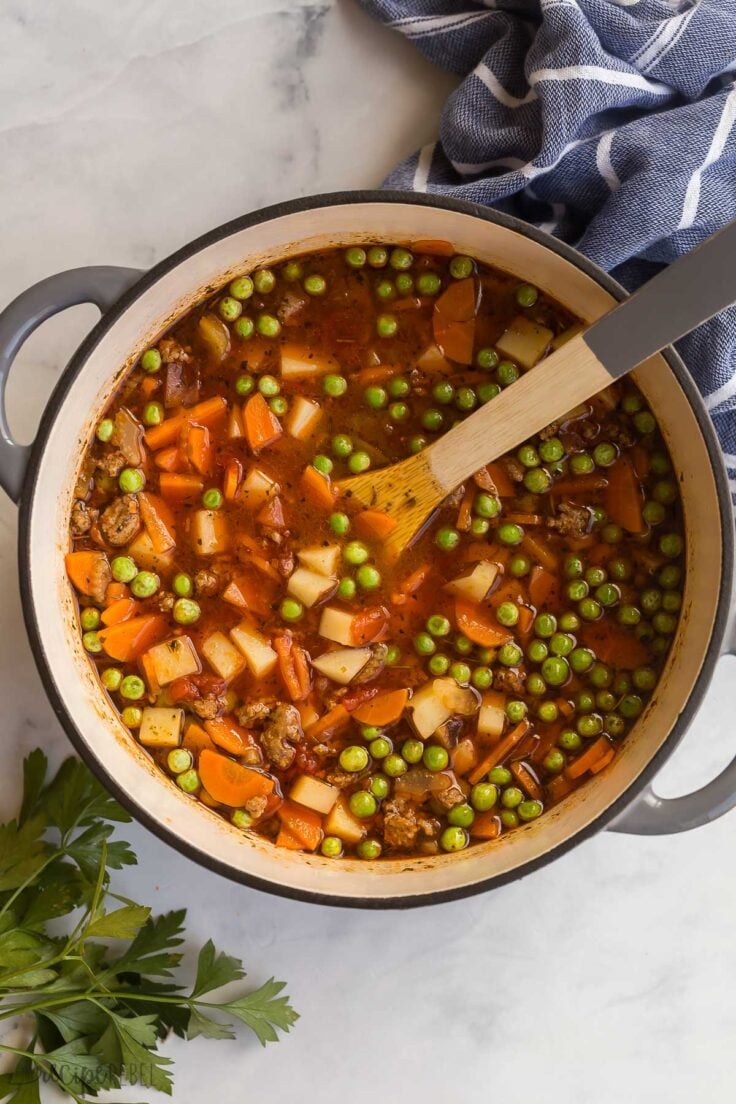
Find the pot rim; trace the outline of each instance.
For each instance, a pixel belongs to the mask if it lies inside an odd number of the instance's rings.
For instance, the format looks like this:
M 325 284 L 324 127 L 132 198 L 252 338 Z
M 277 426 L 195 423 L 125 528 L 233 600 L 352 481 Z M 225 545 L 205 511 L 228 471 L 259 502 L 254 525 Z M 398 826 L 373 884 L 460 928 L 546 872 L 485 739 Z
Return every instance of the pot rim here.
M 661 352 L 688 399 L 705 444 L 714 476 L 719 509 L 722 567 L 716 612 L 709 641 L 693 688 L 667 737 L 645 767 L 616 800 L 580 830 L 541 855 L 513 869 L 466 886 L 417 895 L 378 898 L 327 894 L 294 888 L 253 875 L 198 849 L 158 821 L 112 778 L 71 720 L 45 648 L 33 603 L 30 575 L 30 517 L 45 440 L 72 384 L 95 347 L 128 308 L 154 286 L 160 278 L 202 250 L 242 230 L 288 215 L 332 206 L 389 203 L 440 208 L 491 222 L 531 239 L 554 252 L 585 273 L 619 301 L 628 296 L 626 290 L 606 272 L 568 244 L 515 217 L 478 204 L 441 195 L 376 189 L 339 191 L 303 197 L 265 207 L 225 223 L 192 240 L 152 267 L 102 316 L 72 356 L 52 392 L 41 417 L 19 503 L 18 562 L 23 615 L 36 666 L 53 709 L 73 747 L 97 779 L 140 824 L 184 856 L 233 881 L 281 897 L 317 904 L 370 909 L 396 909 L 441 903 L 479 894 L 524 877 L 568 852 L 613 822 L 647 786 L 676 748 L 700 706 L 719 656 L 728 618 L 733 572 L 734 546 L 731 497 L 719 442 L 704 402 L 680 356 L 670 346 Z

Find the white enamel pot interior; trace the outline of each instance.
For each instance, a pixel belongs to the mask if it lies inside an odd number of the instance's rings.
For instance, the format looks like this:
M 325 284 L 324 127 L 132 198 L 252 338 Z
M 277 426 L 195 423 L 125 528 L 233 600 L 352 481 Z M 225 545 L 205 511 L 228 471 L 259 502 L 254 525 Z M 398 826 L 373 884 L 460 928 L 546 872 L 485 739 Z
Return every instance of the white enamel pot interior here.
M 449 856 L 372 863 L 334 860 L 278 849 L 263 839 L 239 832 L 166 779 L 125 729 L 100 686 L 81 647 L 72 593 L 63 568 L 71 497 L 80 458 L 122 373 L 179 315 L 234 274 L 308 250 L 371 241 L 450 240 L 456 249 L 538 285 L 587 322 L 596 319 L 614 303 L 615 285 L 570 250 L 519 224 L 467 205 L 392 194 L 352 193 L 293 202 L 244 218 L 193 243 L 146 275 L 102 320 L 70 365 L 45 414 L 22 499 L 21 572 L 28 626 L 40 670 L 55 708 L 80 753 L 133 814 L 169 843 L 212 870 L 274 892 L 324 902 L 371 907 L 427 903 L 475 892 L 529 871 L 609 822 L 624 809 L 677 741 L 709 678 L 717 649 L 713 633 L 722 634 L 725 594 L 730 588 L 729 540 L 722 522 L 724 503 L 723 480 L 686 380 L 678 381 L 676 360 L 657 355 L 636 372 L 636 381 L 656 412 L 680 479 L 687 531 L 687 568 L 680 628 L 657 691 L 611 766 L 540 819 L 495 841 Z

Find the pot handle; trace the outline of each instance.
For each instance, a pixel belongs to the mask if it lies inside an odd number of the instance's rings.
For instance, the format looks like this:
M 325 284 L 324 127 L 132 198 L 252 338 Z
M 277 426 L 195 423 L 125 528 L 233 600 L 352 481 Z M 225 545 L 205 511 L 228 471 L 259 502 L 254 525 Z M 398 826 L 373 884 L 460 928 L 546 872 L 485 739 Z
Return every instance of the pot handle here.
M 5 407 L 5 388 L 14 359 L 25 341 L 41 323 L 64 309 L 84 303 L 94 303 L 103 314 L 141 277 L 142 272 L 136 269 L 111 266 L 91 266 L 65 271 L 46 278 L 23 292 L 0 313 L 0 485 L 15 503 L 20 497 L 32 446 L 19 444 L 14 440 L 8 424 Z
M 736 806 L 736 756 L 717 777 L 693 793 L 674 798 L 663 798 L 657 795 L 650 783 L 631 805 L 608 826 L 611 831 L 641 835 L 657 835 L 672 834 L 697 828 L 717 819 Z M 722 655 L 736 655 L 736 593 L 732 600 L 730 620 Z

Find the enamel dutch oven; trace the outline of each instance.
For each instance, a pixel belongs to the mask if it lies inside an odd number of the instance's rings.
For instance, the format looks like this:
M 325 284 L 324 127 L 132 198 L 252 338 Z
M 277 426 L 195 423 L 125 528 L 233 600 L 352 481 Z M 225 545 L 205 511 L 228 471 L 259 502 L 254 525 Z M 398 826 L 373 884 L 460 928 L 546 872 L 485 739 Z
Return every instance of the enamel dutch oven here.
M 48 278 L 19 296 L 0 317 L 0 386 L 4 386 L 14 357 L 26 337 L 45 319 L 72 305 L 90 301 L 100 307 L 102 318 L 72 359 L 51 397 L 32 448 L 15 444 L 0 409 L 0 483 L 20 507 L 19 562 L 24 614 L 38 668 L 55 711 L 80 755 L 105 785 L 138 820 L 179 851 L 234 880 L 289 897 L 359 907 L 396 907 L 438 902 L 495 887 L 551 861 L 602 828 L 649 834 L 685 831 L 717 817 L 736 804 L 736 761 L 697 793 L 668 801 L 657 796 L 650 781 L 677 745 L 701 701 L 720 655 L 733 647 L 727 636 L 732 583 L 733 521 L 728 484 L 710 418 L 681 360 L 670 350 L 647 361 L 633 377 L 657 415 L 681 484 L 687 540 L 684 602 L 678 631 L 657 690 L 612 765 L 539 819 L 497 840 L 457 854 L 412 860 L 340 861 L 278 849 L 263 839 L 239 832 L 168 782 L 120 722 L 81 647 L 73 596 L 63 565 L 72 494 L 79 463 L 107 401 L 132 363 L 177 317 L 238 272 L 306 251 L 369 241 L 450 240 L 457 249 L 539 286 L 587 322 L 593 321 L 626 294 L 613 280 L 570 248 L 521 222 L 470 204 L 414 194 L 358 192 L 309 198 L 271 207 L 232 222 L 191 243 L 147 273 L 112 267 L 77 269 Z

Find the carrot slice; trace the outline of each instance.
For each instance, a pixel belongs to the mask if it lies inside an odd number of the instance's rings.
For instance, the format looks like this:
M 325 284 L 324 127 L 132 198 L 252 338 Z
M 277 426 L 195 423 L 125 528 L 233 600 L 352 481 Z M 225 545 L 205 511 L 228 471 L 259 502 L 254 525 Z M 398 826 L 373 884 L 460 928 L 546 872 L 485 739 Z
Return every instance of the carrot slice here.
M 538 779 L 530 767 L 522 761 L 518 761 L 511 764 L 510 770 L 516 782 L 529 798 L 537 800 L 541 800 L 543 796 L 543 791 Z
M 332 486 L 330 479 L 311 465 L 305 468 L 301 478 L 301 488 L 305 496 L 313 505 L 325 510 L 332 510 L 337 496 L 337 489 Z
M 155 453 L 153 457 L 154 462 L 159 469 L 169 472 L 174 472 L 181 471 L 185 466 L 185 459 L 181 449 L 175 446 L 162 449 Z
M 138 607 L 138 603 L 131 597 L 123 597 L 118 600 L 109 604 L 101 616 L 102 623 L 106 626 L 111 626 L 120 623 L 129 619 L 133 616 Z
M 551 802 L 556 803 L 569 794 L 575 787 L 571 781 L 562 774 L 560 774 L 551 779 L 547 784 L 546 789 L 548 798 Z
M 274 779 L 265 773 L 243 766 L 218 752 L 205 748 L 200 752 L 198 767 L 201 780 L 206 789 L 219 803 L 232 807 L 242 807 L 249 798 L 256 796 L 269 796 L 274 790 Z
M 205 721 L 204 728 L 213 743 L 230 754 L 240 756 L 256 747 L 255 742 L 250 734 L 231 718 L 223 717 Z
M 480 781 L 483 776 L 494 767 L 503 762 L 515 747 L 519 744 L 530 729 L 528 721 L 523 721 L 493 746 L 484 758 L 475 768 L 468 778 L 469 782 L 473 785 Z
M 467 599 L 457 598 L 455 602 L 455 618 L 458 629 L 473 642 L 483 647 L 499 647 L 508 642 L 512 639 L 512 635 L 506 628 L 489 620 L 481 606 Z
M 105 587 L 110 580 L 110 570 L 106 554 L 100 551 L 78 551 L 65 554 L 65 565 L 68 576 L 75 587 L 80 593 L 89 596 L 95 596 L 101 588 L 101 579 Z
M 567 478 L 555 482 L 550 489 L 550 493 L 554 495 L 567 495 L 571 496 L 588 495 L 606 487 L 607 479 L 605 475 L 598 473 Z
M 516 486 L 503 467 L 499 462 L 493 462 L 486 465 L 486 470 L 495 485 L 496 493 L 499 497 L 515 497 L 517 490 Z
M 283 432 L 280 422 L 270 409 L 265 399 L 259 392 L 250 397 L 243 407 L 243 417 L 245 436 L 252 451 L 257 453 L 280 438 Z
M 148 492 L 139 492 L 138 498 L 141 516 L 155 552 L 159 554 L 164 554 L 174 549 L 176 545 L 175 526 L 174 516 L 169 506 L 159 497 Z
M 165 636 L 168 631 L 167 619 L 162 614 L 146 614 L 105 628 L 99 632 L 99 638 L 105 652 L 112 658 L 122 662 L 129 662 L 136 659 Z
M 593 768 L 601 760 L 605 759 L 606 763 L 613 757 L 614 750 L 607 737 L 603 735 L 592 744 L 565 769 L 565 776 L 570 780 L 574 780 Z
M 521 542 L 521 547 L 535 560 L 544 567 L 548 572 L 556 572 L 559 563 L 557 555 L 544 537 L 540 534 L 533 534 L 526 532 Z
M 355 527 L 359 534 L 367 539 L 374 538 L 382 541 L 386 539 L 396 526 L 398 521 L 382 511 L 374 510 L 365 510 L 355 516 Z
M 472 364 L 478 297 L 478 288 L 475 277 L 454 281 L 436 300 L 433 312 L 433 332 L 436 343 L 445 356 L 461 364 Z
M 455 251 L 454 247 L 451 242 L 439 239 L 421 239 L 411 243 L 411 249 L 416 253 L 426 253 L 431 255 L 435 255 L 449 257 L 454 255 Z
M 419 590 L 429 577 L 432 571 L 432 564 L 426 563 L 420 566 L 416 569 L 399 584 L 397 588 L 392 594 L 390 600 L 393 605 L 401 605 L 405 604 L 408 598 Z
M 612 667 L 627 670 L 646 665 L 649 659 L 647 648 L 632 632 L 607 620 L 586 624 L 580 631 L 583 642 L 594 651 L 598 659 Z
M 209 735 L 203 727 L 193 721 L 185 730 L 182 740 L 182 746 L 190 750 L 193 754 L 198 755 L 204 749 L 213 749 L 214 745 Z
M 475 485 L 471 482 L 469 482 L 464 492 L 459 508 L 456 523 L 456 528 L 464 533 L 470 529 L 472 517 L 472 505 L 475 497 L 476 489 Z
M 394 723 L 400 719 L 409 699 L 409 689 L 399 689 L 381 693 L 370 701 L 360 706 L 352 712 L 352 716 L 361 723 L 367 725 L 381 727 Z
M 301 847 L 309 851 L 314 851 L 322 840 L 322 818 L 319 814 L 312 810 L 289 801 L 284 801 L 278 810 L 278 814 L 283 828 L 299 841 Z
M 343 705 L 339 704 L 331 709 L 316 721 L 307 727 L 305 734 L 311 741 L 320 742 L 327 740 L 341 732 L 350 722 L 351 715 Z
M 477 813 L 469 830 L 471 837 L 484 840 L 491 840 L 495 839 L 500 835 L 501 829 L 501 821 L 499 816 L 490 811 Z
M 105 604 L 109 606 L 123 598 L 129 597 L 129 589 L 125 584 L 117 582 L 112 582 L 108 584 L 105 593 Z
M 227 412 L 227 402 L 223 396 L 216 396 L 181 411 L 164 421 L 159 425 L 149 428 L 144 434 L 146 443 L 153 451 L 167 446 L 175 444 L 184 426 L 189 422 L 196 422 L 201 425 L 210 428 L 216 426 L 220 420 L 224 418 Z
M 243 476 L 243 469 L 239 460 L 233 458 L 226 465 L 223 483 L 223 492 L 225 499 L 231 501 L 236 498 Z
M 180 504 L 197 501 L 201 495 L 204 485 L 202 478 L 198 475 L 163 472 L 159 479 L 159 489 L 162 497 L 169 502 Z
M 619 525 L 629 532 L 636 534 L 644 532 L 646 528 L 642 514 L 643 497 L 640 483 L 631 460 L 627 456 L 623 456 L 607 470 L 608 484 L 603 497 L 603 505 L 611 521 Z
M 556 599 L 559 586 L 556 575 L 540 565 L 535 565 L 532 569 L 529 580 L 528 588 L 529 598 L 535 608 L 541 609 Z
M 184 453 L 190 464 L 202 475 L 210 475 L 212 468 L 214 452 L 210 433 L 208 428 L 197 423 L 190 422 L 185 424 L 182 434 L 182 444 Z
M 389 618 L 389 611 L 383 606 L 367 607 L 354 616 L 351 628 L 352 643 L 356 646 L 362 646 L 374 641 L 381 639 L 381 635 L 388 626 Z
M 291 850 L 303 850 L 303 844 L 299 838 L 282 824 L 276 839 L 276 846 Z
M 295 642 L 291 633 L 287 630 L 276 635 L 273 640 L 273 646 L 279 658 L 279 670 L 287 691 L 292 701 L 297 702 L 305 700 L 311 691 L 311 682 L 309 665 L 303 648 Z

